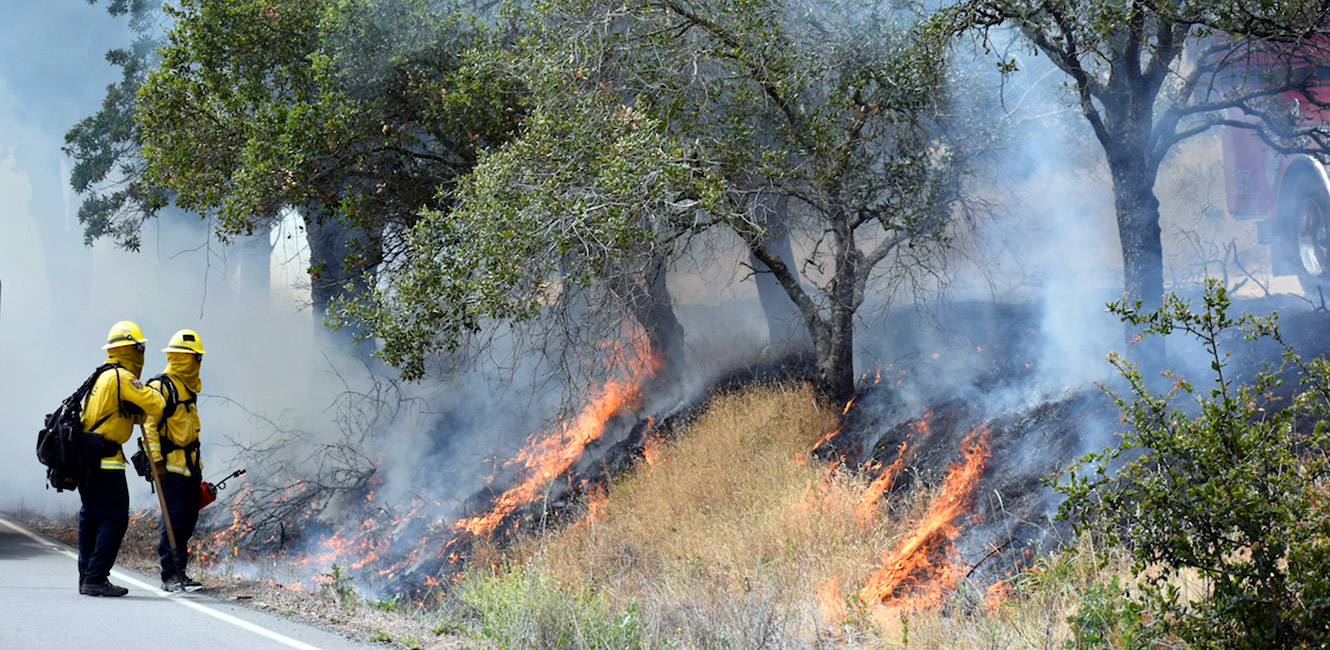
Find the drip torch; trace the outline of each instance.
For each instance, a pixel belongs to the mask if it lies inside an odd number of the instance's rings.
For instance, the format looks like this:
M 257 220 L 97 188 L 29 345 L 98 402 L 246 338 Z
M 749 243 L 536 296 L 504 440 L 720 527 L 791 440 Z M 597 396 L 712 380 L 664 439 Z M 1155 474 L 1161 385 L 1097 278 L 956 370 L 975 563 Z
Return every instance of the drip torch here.
M 242 468 L 235 471 L 214 484 L 203 480 L 200 484 L 201 491 L 199 505 L 200 510 L 207 505 L 216 500 L 218 491 L 224 489 L 227 481 L 245 474 L 246 470 Z

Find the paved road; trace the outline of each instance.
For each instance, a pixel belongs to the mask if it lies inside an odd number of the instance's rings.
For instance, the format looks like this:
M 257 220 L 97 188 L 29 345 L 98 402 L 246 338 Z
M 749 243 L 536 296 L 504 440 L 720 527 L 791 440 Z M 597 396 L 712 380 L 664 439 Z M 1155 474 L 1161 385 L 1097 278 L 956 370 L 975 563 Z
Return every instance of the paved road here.
M 279 649 L 363 650 L 380 647 L 354 641 L 336 633 L 272 614 L 217 600 L 202 593 L 168 595 L 152 584 L 156 580 L 117 569 L 112 572 L 112 582 L 129 588 L 129 595 L 118 598 L 93 598 L 77 594 L 76 552 L 63 545 L 45 539 L 0 516 L 0 649 L 65 650 L 72 648 L 92 648 L 146 650 L 256 650 Z

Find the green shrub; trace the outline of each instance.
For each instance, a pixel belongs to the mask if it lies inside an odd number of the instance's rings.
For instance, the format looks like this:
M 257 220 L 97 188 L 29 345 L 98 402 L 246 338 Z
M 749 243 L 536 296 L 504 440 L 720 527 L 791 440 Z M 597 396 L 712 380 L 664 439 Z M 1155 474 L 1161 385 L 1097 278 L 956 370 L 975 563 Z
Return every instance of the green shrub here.
M 1107 620 L 1139 616 L 1162 636 L 1199 648 L 1274 648 L 1321 647 L 1330 643 L 1330 510 L 1327 489 L 1329 438 L 1324 418 L 1330 411 L 1330 368 L 1322 358 L 1304 362 L 1278 332 L 1276 316 L 1230 318 L 1228 293 L 1216 282 L 1209 282 L 1199 307 L 1171 295 L 1160 310 L 1146 313 L 1118 302 L 1109 308 L 1148 335 L 1185 334 L 1199 341 L 1206 351 L 1213 380 L 1208 390 L 1199 390 L 1183 376 L 1165 372 L 1173 387 L 1159 393 L 1121 356 L 1109 356 L 1129 385 L 1127 398 L 1110 389 L 1129 427 L 1114 447 L 1082 457 L 1080 464 L 1054 482 L 1069 497 L 1061 511 L 1083 531 L 1089 527 L 1106 530 L 1111 542 L 1125 545 L 1133 555 L 1137 584 L 1117 602 L 1103 592 L 1086 604 L 1083 630 L 1092 630 L 1089 612 L 1098 609 Z M 1283 364 L 1240 383 L 1235 380 L 1228 349 L 1235 343 L 1263 340 L 1283 345 Z M 1302 382 L 1290 399 L 1276 399 L 1284 374 L 1296 374 Z M 1200 594 L 1183 593 L 1176 578 L 1194 573 L 1201 579 Z
M 329 571 L 318 576 L 323 579 L 319 590 L 333 597 L 340 607 L 348 609 L 355 608 L 359 603 L 359 598 L 354 586 L 354 576 L 344 572 L 338 564 L 332 564 Z
M 489 576 L 469 575 L 460 582 L 455 592 L 461 614 L 467 616 L 476 634 L 506 649 L 631 650 L 645 648 L 639 613 L 635 604 L 616 614 L 603 597 L 584 590 L 572 589 L 559 584 L 544 571 L 527 566 Z
M 1142 620 L 1142 605 L 1133 600 L 1117 578 L 1113 577 L 1109 582 L 1093 582 L 1085 591 L 1077 609 L 1068 619 L 1071 634 L 1065 646 L 1075 650 L 1149 647 L 1154 636 Z

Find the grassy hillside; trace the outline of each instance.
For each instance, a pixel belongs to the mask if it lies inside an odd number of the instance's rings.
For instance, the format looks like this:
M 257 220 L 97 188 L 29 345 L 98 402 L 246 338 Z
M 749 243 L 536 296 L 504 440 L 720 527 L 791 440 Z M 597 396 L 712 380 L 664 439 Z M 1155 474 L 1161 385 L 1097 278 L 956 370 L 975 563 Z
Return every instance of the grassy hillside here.
M 1119 569 L 1094 560 L 1084 548 L 1036 562 L 1030 571 L 1010 579 L 993 597 L 963 583 L 936 608 L 909 611 L 860 602 L 856 594 L 882 562 L 882 556 L 898 546 L 919 521 L 932 495 L 919 492 L 864 502 L 868 478 L 808 459 L 806 451 L 836 425 L 838 411 L 818 402 L 805 386 L 756 386 L 715 399 L 676 439 L 650 452 L 646 461 L 588 504 L 584 518 L 561 530 L 546 530 L 502 551 L 491 549 L 476 557 L 475 569 L 457 588 L 454 615 L 484 637 L 514 648 L 872 648 L 907 647 L 1062 648 L 1069 634 L 1066 620 L 1095 581 Z

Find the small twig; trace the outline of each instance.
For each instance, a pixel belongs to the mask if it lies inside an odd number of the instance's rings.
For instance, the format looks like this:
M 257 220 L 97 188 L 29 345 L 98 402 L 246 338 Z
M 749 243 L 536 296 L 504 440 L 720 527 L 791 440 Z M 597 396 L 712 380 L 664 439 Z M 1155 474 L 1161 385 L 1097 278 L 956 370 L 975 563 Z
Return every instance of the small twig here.
M 1004 543 L 994 548 L 970 568 L 963 578 L 963 580 L 969 579 L 981 565 L 989 559 L 1003 550 L 1011 544 L 1015 538 L 1009 537 Z

